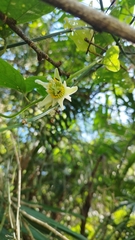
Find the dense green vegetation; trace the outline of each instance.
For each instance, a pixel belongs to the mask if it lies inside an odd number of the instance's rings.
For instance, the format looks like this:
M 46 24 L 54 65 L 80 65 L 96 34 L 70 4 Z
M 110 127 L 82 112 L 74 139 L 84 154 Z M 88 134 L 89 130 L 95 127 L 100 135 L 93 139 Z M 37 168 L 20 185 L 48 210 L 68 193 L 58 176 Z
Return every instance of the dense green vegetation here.
M 135 44 L 105 32 L 98 32 L 79 19 L 61 10 L 57 9 L 38 0 L 9 0 L 0 0 L 0 52 L 1 56 L 0 63 L 0 184 L 0 239 L 5 240 L 11 239 L 22 240 L 66 239 L 87 240 L 112 240 L 135 239 L 135 109 Z M 38 103 L 47 96 L 48 92 L 44 87 L 35 82 L 36 78 L 47 83 L 49 79 L 53 79 L 57 67 L 63 84 L 65 80 L 68 87 L 78 86 L 78 90 L 71 96 L 72 101 L 64 100 L 64 110 L 62 111 L 57 102 L 50 114 L 45 106 L 40 108 Z M 134 27 L 134 0 L 119 0 L 111 6 L 104 1 L 94 2 L 92 7 L 111 15 L 124 22 Z

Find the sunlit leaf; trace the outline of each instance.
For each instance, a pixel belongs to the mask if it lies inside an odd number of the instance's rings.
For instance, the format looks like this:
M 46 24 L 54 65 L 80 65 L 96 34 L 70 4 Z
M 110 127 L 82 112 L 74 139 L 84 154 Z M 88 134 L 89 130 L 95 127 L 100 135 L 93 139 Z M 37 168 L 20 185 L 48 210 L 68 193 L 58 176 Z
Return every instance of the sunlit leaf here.
M 119 2 L 116 2 L 118 3 L 114 5 L 114 8 L 112 8 L 111 15 L 112 15 L 117 18 L 121 21 L 126 23 L 129 24 L 133 18 L 134 8 L 135 3 L 134 0 L 123 0 Z
M 73 29 L 77 27 L 82 27 L 82 29 L 81 29 L 77 31 L 73 31 L 73 32 L 69 34 L 70 38 L 73 40 L 76 45 L 78 49 L 78 50 L 86 52 L 89 45 L 85 40 L 85 38 L 86 38 L 94 43 L 93 32 L 93 30 L 83 28 L 87 26 L 83 21 L 75 19 L 67 18 L 65 18 L 65 22 L 64 26 L 65 28 L 69 28 Z M 95 52 L 95 48 L 91 43 L 89 49 L 91 50 L 89 51 Z
M 105 56 L 103 60 L 103 63 L 107 69 L 113 72 L 116 72 L 120 70 L 120 62 L 118 58 L 119 58 L 119 47 L 117 46 L 113 46 L 111 47 L 107 50 L 107 51 Z
M 124 218 L 128 213 L 128 209 L 124 206 L 123 208 L 119 209 L 113 213 L 113 218 L 115 223 L 118 224 L 124 220 Z

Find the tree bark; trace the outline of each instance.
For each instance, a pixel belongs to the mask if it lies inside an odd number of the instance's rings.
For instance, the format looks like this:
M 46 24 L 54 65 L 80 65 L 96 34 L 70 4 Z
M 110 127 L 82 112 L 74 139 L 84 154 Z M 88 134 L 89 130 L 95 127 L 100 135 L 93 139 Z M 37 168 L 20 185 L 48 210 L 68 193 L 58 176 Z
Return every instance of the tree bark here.
M 126 24 L 121 22 L 117 19 L 111 16 L 105 15 L 105 13 L 98 11 L 88 6 L 82 4 L 75 0 L 41 0 L 44 2 L 52 5 L 56 7 L 60 8 L 66 12 L 67 12 L 75 16 L 76 17 L 78 17 L 84 21 L 89 24 L 97 31 L 102 32 L 102 31 L 107 32 L 120 37 L 127 40 L 132 42 L 135 43 L 135 29 L 134 29 L 130 26 Z

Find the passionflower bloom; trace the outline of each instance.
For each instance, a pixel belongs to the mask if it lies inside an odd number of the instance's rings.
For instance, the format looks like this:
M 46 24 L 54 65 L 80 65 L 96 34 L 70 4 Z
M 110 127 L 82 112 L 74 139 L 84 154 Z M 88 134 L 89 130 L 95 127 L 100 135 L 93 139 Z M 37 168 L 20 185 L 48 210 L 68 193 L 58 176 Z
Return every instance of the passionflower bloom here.
M 70 95 L 71 95 L 77 91 L 78 87 L 76 86 L 71 87 L 67 87 L 66 82 L 65 80 L 62 84 L 62 82 L 57 68 L 56 67 L 54 74 L 54 79 L 49 80 L 48 82 L 44 82 L 39 80 L 35 80 L 35 82 L 43 86 L 48 94 L 45 98 L 44 100 L 39 103 L 39 107 L 41 107 L 45 106 L 46 110 L 47 109 L 51 106 L 53 107 L 54 106 L 58 103 L 63 111 L 64 107 L 63 103 L 64 99 L 71 101 L 71 99 Z

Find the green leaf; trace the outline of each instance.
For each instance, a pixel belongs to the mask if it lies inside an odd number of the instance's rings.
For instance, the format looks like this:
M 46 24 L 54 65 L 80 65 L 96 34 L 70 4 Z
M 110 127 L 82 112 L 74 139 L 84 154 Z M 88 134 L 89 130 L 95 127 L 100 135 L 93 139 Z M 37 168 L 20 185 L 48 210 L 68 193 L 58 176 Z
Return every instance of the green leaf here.
M 124 22 L 128 24 L 129 24 L 133 17 L 134 7 L 135 2 L 134 1 L 134 5 L 132 1 L 123 0 L 121 4 L 122 4 L 121 11 L 120 10 L 119 20 Z
M 32 21 L 50 12 L 54 9 L 53 7 L 40 1 L 41 0 L 29 0 L 31 1 L 25 0 L 12 0 L 8 1 L 2 0 L 0 2 L 0 10 L 8 16 L 8 17 L 12 17 L 13 19 L 17 20 L 17 23 L 23 23 L 27 22 Z
M 96 85 L 97 84 L 98 84 L 102 82 L 104 83 L 106 82 L 115 84 L 119 84 L 120 87 L 124 88 L 126 92 L 128 91 L 130 91 L 128 92 L 133 91 L 134 84 L 131 79 L 128 73 L 125 69 L 121 68 L 118 72 L 112 72 L 108 70 L 103 66 L 103 67 L 98 69 L 95 73 L 93 73 L 92 77 Z
M 37 225 L 36 227 L 32 226 L 30 223 L 26 223 L 26 222 L 24 223 L 28 225 L 26 226 L 30 228 L 29 229 L 31 232 L 34 238 L 34 239 L 39 240 L 48 240 L 48 235 L 47 237 L 37 229 Z M 25 228 L 24 226 L 22 229 L 22 232 L 28 233 L 27 232 Z
M 135 2 L 134 0 L 123 0 L 119 2 L 118 2 L 112 10 L 111 13 L 111 15 L 117 18 L 121 21 L 126 23 L 129 24 L 133 17 L 134 10 L 134 6 Z
M 100 45 L 100 47 L 105 48 L 107 47 L 105 46 L 112 45 L 112 42 L 114 42 L 114 40 L 112 36 L 108 33 L 103 32 L 101 33 L 102 32 L 99 33 L 97 32 L 94 38 L 95 38 L 95 43 L 98 45 Z M 101 49 L 99 48 L 100 53 L 101 53 Z M 95 49 L 98 51 L 98 48 Z
M 0 37 L 4 39 L 5 37 L 5 40 L 7 36 L 8 37 L 12 32 L 12 30 L 0 20 Z
M 86 52 L 89 44 L 83 39 L 88 38 L 90 41 L 92 38 L 92 42 L 94 42 L 93 35 L 93 30 L 82 28 L 82 29 L 75 31 L 69 34 L 70 38 L 73 40 L 76 45 L 78 49 L 78 50 Z M 80 20 L 74 19 L 65 18 L 65 22 L 66 22 L 64 25 L 65 28 L 70 28 L 72 29 L 78 27 L 86 27 L 87 25 L 87 24 Z M 95 50 L 95 47 L 92 45 L 91 44 L 89 49 L 93 52 L 97 52 Z
M 71 84 L 72 83 L 74 82 L 76 84 L 82 79 L 87 76 L 88 76 L 95 66 L 96 65 L 99 63 L 99 65 L 101 61 L 100 57 L 99 59 L 96 59 L 96 61 L 94 61 L 87 66 L 86 66 L 80 70 L 76 72 L 73 74 L 71 74 L 67 81 L 67 82 Z
M 36 83 L 35 82 L 36 79 L 38 79 L 44 82 L 46 82 L 45 80 L 47 79 L 43 76 L 33 76 L 31 77 L 30 77 L 26 79 L 25 78 L 26 93 L 30 92 L 31 91 L 35 88 L 36 88 L 39 93 L 43 96 L 46 96 L 46 91 L 44 87 Z
M 8 229 L 2 228 L 2 231 L 0 233 L 0 239 L 5 240 L 7 240 L 7 236 L 10 237 L 11 240 L 14 239 L 11 237 L 13 237 L 12 233 L 11 233 L 8 231 L 6 230 Z
M 46 211 L 50 211 L 58 213 L 62 213 L 75 216 L 76 217 L 81 219 L 85 219 L 84 218 L 82 215 L 75 213 L 71 211 L 72 212 L 65 210 L 63 210 L 63 209 L 47 205 L 39 204 L 38 204 L 40 207 Z M 36 207 L 36 203 L 32 202 L 31 201 L 30 205 L 33 209 L 34 208 Z M 26 201 L 22 201 L 25 202 L 26 205 L 30 203 Z
M 129 7 L 130 7 L 134 6 L 135 2 L 134 0 L 129 0 L 127 1 L 126 1 Z M 125 1 L 126 0 L 124 0 L 124 1 Z
M 119 47 L 117 46 L 114 46 L 110 47 L 107 51 L 105 56 L 103 60 L 103 64 L 105 65 L 107 69 L 113 72 L 116 72 L 120 70 L 120 62 L 118 58 L 119 58 Z
M 73 239 L 82 240 L 86 240 L 86 238 L 80 234 L 77 233 L 73 231 L 56 221 L 55 221 L 52 219 L 39 212 L 29 208 L 25 206 L 22 206 L 21 209 L 27 212 L 27 214 L 31 215 L 31 216 L 35 217 L 35 218 L 47 223 L 51 226 L 55 228 L 59 231 L 62 231 L 70 236 L 72 236 L 75 238 Z M 43 234 L 46 233 L 46 229 L 43 226 L 36 224 L 36 229 L 42 231 Z M 35 225 L 34 221 L 33 223 L 31 222 L 31 223 L 34 227 Z M 26 220 L 29 222 L 29 219 Z
M 18 70 L 15 69 L 9 64 L 5 61 L 1 59 L 0 60 L 0 86 L 3 87 L 11 88 L 21 92 L 25 92 L 25 85 L 23 77 Z

